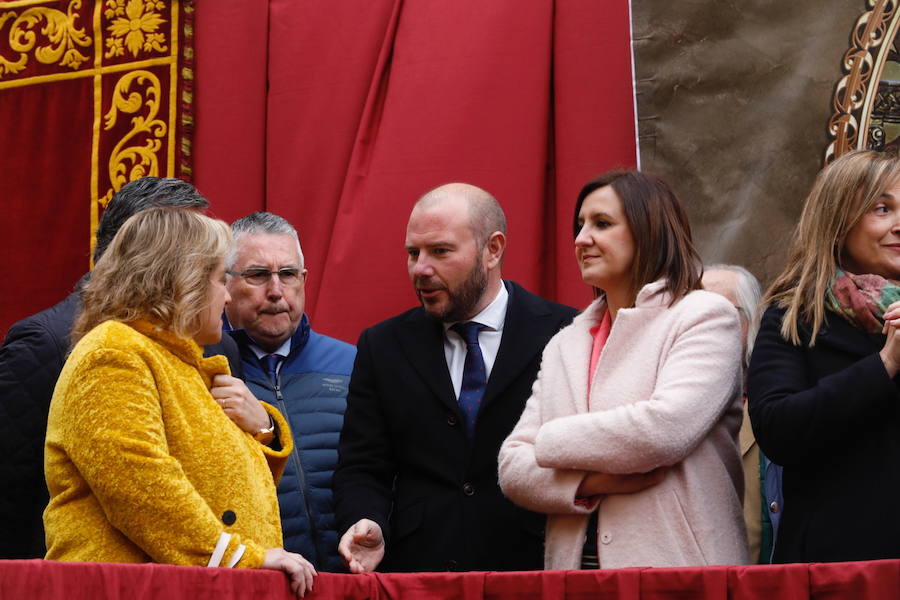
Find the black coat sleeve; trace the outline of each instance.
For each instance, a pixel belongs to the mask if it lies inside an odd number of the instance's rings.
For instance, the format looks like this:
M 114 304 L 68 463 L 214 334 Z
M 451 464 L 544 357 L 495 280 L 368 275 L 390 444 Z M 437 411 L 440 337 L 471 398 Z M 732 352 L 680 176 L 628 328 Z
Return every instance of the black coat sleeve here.
M 39 318 L 33 317 L 15 324 L 10 330 L 0 350 L 0 457 L 0 532 L 0 558 L 29 558 L 42 557 L 45 551 L 42 521 L 42 513 L 49 499 L 43 472 L 43 449 L 50 401 L 68 350 L 68 338 L 62 338 Z
M 822 342 L 810 349 L 805 339 L 798 347 L 783 339 L 780 333 L 783 311 L 774 307 L 765 311 L 754 347 L 748 374 L 749 410 L 754 434 L 762 450 L 773 462 L 783 465 L 801 465 L 808 461 L 820 461 L 831 452 L 838 451 L 848 443 L 848 438 L 865 434 L 866 430 L 895 410 L 898 399 L 897 387 L 886 371 L 877 351 L 857 355 L 833 348 Z
M 390 538 L 389 520 L 392 503 L 392 490 L 397 468 L 382 402 L 386 401 L 377 386 L 375 350 L 370 342 L 370 329 L 361 334 L 357 346 L 357 354 L 350 382 L 343 428 L 340 436 L 338 465 L 333 478 L 333 487 L 338 528 L 341 535 L 360 519 L 367 518 L 379 523 L 386 541 Z

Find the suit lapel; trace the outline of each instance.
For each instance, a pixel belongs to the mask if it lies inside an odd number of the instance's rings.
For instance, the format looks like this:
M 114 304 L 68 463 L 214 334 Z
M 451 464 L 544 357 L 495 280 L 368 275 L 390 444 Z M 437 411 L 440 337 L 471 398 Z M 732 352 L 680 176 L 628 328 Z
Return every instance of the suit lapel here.
M 461 416 L 450 377 L 443 346 L 443 329 L 441 324 L 428 317 L 422 309 L 414 312 L 403 324 L 398 333 L 400 345 L 413 369 L 417 371 L 438 399 L 449 408 Z
M 553 315 L 543 307 L 534 303 L 524 289 L 504 281 L 510 294 L 500 347 L 490 375 L 481 408 L 482 411 L 499 396 L 543 348 L 545 342 L 550 336 L 545 337 L 539 334 L 546 328 L 545 322 Z

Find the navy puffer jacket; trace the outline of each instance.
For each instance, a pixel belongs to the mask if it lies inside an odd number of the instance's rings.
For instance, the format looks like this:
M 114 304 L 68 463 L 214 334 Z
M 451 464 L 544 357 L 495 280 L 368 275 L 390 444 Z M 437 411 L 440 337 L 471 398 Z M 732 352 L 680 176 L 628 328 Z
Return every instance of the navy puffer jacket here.
M 291 351 L 281 365 L 276 386 L 266 374 L 260 361 L 250 347 L 252 340 L 244 330 L 228 331 L 240 348 L 245 382 L 257 398 L 279 408 L 290 425 L 295 443 L 295 450 L 289 460 L 277 489 L 280 507 L 285 550 L 302 554 L 319 570 L 329 572 L 344 572 L 346 568 L 337 551 L 338 538 L 332 495 L 332 476 L 337 463 L 337 449 L 344 416 L 349 379 L 356 353 L 355 346 L 312 331 L 305 314 L 291 340 Z

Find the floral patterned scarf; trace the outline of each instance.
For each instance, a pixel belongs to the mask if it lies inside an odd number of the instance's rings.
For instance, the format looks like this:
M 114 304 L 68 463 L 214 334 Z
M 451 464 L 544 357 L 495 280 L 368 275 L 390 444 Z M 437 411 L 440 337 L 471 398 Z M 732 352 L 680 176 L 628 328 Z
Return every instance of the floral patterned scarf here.
M 889 280 L 877 275 L 870 274 L 856 275 L 839 269 L 826 294 L 825 308 L 839 314 L 853 325 L 870 333 L 881 333 L 883 325 L 883 316 L 888 307 L 894 302 L 900 300 L 900 285 L 897 281 Z

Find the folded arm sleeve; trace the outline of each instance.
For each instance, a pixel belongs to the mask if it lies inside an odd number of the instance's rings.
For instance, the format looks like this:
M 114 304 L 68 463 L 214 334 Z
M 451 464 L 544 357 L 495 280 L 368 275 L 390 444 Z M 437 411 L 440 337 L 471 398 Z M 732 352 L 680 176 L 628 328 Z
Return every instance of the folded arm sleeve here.
M 646 372 L 656 372 L 655 387 L 648 398 L 610 409 L 562 417 L 543 424 L 535 437 L 535 457 L 540 466 L 623 474 L 647 472 L 658 467 L 676 464 L 689 455 L 709 433 L 731 403 L 736 401 L 738 391 L 741 345 L 739 324 L 733 310 L 718 306 L 687 312 L 660 364 L 641 364 L 640 357 L 634 357 L 634 369 Z
M 72 375 L 71 384 L 62 398 L 65 422 L 57 425 L 64 430 L 65 451 L 95 496 L 111 524 L 156 562 L 186 565 L 206 565 L 224 528 L 219 520 L 193 486 L 175 458 L 169 454 L 156 385 L 152 374 L 138 356 L 115 349 L 98 349 L 86 355 Z M 257 568 L 263 560 L 264 550 L 251 540 L 233 535 L 221 563 L 228 564 L 239 545 L 246 545 L 246 551 L 237 566 Z
M 516 426 L 501 446 L 498 460 L 499 470 L 499 483 L 503 493 L 515 503 L 529 510 L 550 514 L 586 514 L 591 511 L 588 507 L 575 503 L 577 490 L 586 473 L 582 471 L 539 466 L 535 457 L 534 440 L 542 424 L 542 414 L 541 405 L 544 400 L 543 373 L 539 373 L 532 388 L 532 393 Z M 546 349 L 543 364 L 552 359 L 546 355 L 555 353 L 556 343 L 552 340 Z

